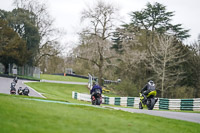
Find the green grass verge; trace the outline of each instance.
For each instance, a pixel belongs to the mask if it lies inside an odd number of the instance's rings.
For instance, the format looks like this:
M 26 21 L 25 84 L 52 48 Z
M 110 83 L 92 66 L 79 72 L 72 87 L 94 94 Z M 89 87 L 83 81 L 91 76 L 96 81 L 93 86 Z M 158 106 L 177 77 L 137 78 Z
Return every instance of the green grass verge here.
M 63 76 L 55 75 L 41 74 L 40 77 L 42 79 L 51 80 L 60 81 L 64 81 L 79 82 L 88 82 L 88 79 L 84 79 L 70 76 Z M 111 92 L 103 94 L 110 97 L 119 97 L 119 95 L 117 95 Z
M 40 79 L 52 80 L 59 81 L 63 81 L 78 82 L 88 82 L 88 79 L 79 78 L 70 76 L 65 76 L 53 75 L 45 74 L 41 74 L 40 77 Z
M 33 77 L 27 76 L 22 76 L 18 75 L 17 77 L 23 78 L 24 79 L 35 80 L 39 80 L 41 79 Z
M 115 94 L 114 93 L 110 91 L 111 92 L 105 92 L 103 95 L 110 97 L 121 97 L 119 95 Z
M 5 95 L 0 95 L 0 133 L 10 133 L 8 132 L 16 133 L 31 133 L 35 132 L 40 133 L 67 133 L 65 132 L 74 133 L 112 133 L 146 133 L 144 132 L 153 133 L 200 133 L 200 125 L 196 123 L 189 122 L 158 117 L 143 114 L 131 113 L 121 111 L 91 107 L 83 106 L 59 104 L 57 103 L 46 103 L 37 101 L 33 101 L 13 96 Z
M 43 95 L 49 99 L 60 100 L 65 101 L 67 100 L 71 102 L 76 102 L 77 100 L 72 99 L 72 91 L 78 92 L 81 93 L 85 93 L 89 94 L 90 92 L 87 87 L 88 86 L 82 85 L 65 84 L 52 83 L 42 82 L 30 82 L 28 83 L 24 83 L 39 92 L 43 94 Z M 118 96 L 113 94 L 107 93 L 103 95 L 105 95 L 111 97 Z

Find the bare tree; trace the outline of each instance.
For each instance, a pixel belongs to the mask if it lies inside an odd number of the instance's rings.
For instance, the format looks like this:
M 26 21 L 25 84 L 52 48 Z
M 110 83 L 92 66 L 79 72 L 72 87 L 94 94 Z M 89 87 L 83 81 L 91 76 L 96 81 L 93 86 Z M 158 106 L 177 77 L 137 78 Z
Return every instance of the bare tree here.
M 100 38 L 96 36 L 96 39 L 95 37 L 91 37 L 90 40 L 87 41 L 87 44 L 82 44 L 79 48 L 78 46 L 77 51 L 76 53 L 78 57 L 79 58 L 83 60 L 89 61 L 89 63 L 94 64 L 93 69 L 97 68 L 98 72 L 98 74 L 99 84 L 102 85 L 103 83 L 102 79 L 105 72 L 105 67 L 110 64 L 109 63 L 110 60 L 115 57 L 115 52 L 110 49 L 111 45 L 111 42 L 108 40 L 103 40 Z
M 51 58 L 55 56 L 56 57 L 61 53 L 61 49 L 62 49 L 61 45 L 58 43 L 60 42 L 55 41 L 49 42 L 47 43 L 49 44 L 46 44 L 42 45 L 39 49 L 39 53 L 36 57 L 37 59 L 35 61 L 35 65 L 36 63 L 39 67 L 43 60 L 42 59 L 42 58 L 49 59 L 46 57 L 51 57 Z
M 79 50 L 77 51 L 78 57 L 78 58 L 89 61 L 90 62 L 96 66 L 98 70 L 98 74 L 99 84 L 102 85 L 103 83 L 103 79 L 102 81 L 103 75 L 103 70 L 106 65 L 114 55 L 113 51 L 110 50 L 111 44 L 110 40 L 109 42 L 109 36 L 110 38 L 114 26 L 113 21 L 114 23 L 115 13 L 118 11 L 111 5 L 113 4 L 108 4 L 98 0 L 97 5 L 91 8 L 89 7 L 85 10 L 83 10 L 81 20 L 84 21 L 89 21 L 90 25 L 89 28 L 86 29 L 82 32 L 81 37 L 81 46 L 79 46 Z
M 42 61 L 40 65 L 40 68 L 43 73 L 61 73 L 65 72 L 65 69 L 64 58 L 59 56 L 50 56 L 48 57 L 42 58 Z
M 127 26 L 129 27 L 117 28 L 113 37 L 113 47 L 111 48 L 115 49 L 118 54 L 118 59 L 115 64 L 117 64 L 115 73 L 121 78 L 122 78 L 123 86 L 120 87 L 121 89 L 130 94 L 134 94 L 135 97 L 139 92 L 141 87 L 142 89 L 144 81 L 146 75 L 145 70 L 146 66 L 145 63 L 147 59 L 147 54 L 146 49 L 144 49 L 142 44 L 138 38 L 137 33 L 135 28 L 131 26 Z
M 150 63 L 151 67 L 155 73 L 155 78 L 157 81 L 158 86 L 162 87 L 161 88 L 161 97 L 164 97 L 165 91 L 166 91 L 170 88 L 175 86 L 176 83 L 184 78 L 183 73 L 184 75 L 184 73 L 181 67 L 181 64 L 186 61 L 184 58 L 186 55 L 181 52 L 181 47 L 180 49 L 179 45 L 174 43 L 175 41 L 173 37 L 164 35 L 162 36 L 157 36 L 158 38 L 158 42 L 157 44 L 153 44 L 148 47 L 150 47 L 151 61 Z
M 13 5 L 17 7 L 18 8 L 22 8 L 27 10 L 35 14 L 36 27 L 38 28 L 40 36 L 40 47 L 39 47 L 37 56 L 35 58 L 35 65 L 37 66 L 40 61 L 41 58 L 45 56 L 50 56 L 48 55 L 55 56 L 50 53 L 54 53 L 55 52 L 46 53 L 44 52 L 49 50 L 44 50 L 44 48 L 49 47 L 54 47 L 54 46 L 58 40 L 63 34 L 63 32 L 62 32 L 53 26 L 54 20 L 49 14 L 47 4 L 46 5 L 45 1 L 31 0 L 13 0 Z

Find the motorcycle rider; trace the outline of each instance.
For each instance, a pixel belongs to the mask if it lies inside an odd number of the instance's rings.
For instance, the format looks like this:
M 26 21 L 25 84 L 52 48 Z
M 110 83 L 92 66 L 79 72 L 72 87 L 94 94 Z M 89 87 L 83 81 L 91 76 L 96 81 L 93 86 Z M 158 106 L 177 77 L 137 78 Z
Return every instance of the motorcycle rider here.
M 22 90 L 23 94 L 24 95 L 28 96 L 29 92 L 29 91 L 28 87 L 26 87 Z
M 91 98 L 91 100 L 94 95 L 95 95 L 95 91 L 99 89 L 101 94 L 102 94 L 102 89 L 99 85 L 98 86 L 96 82 L 93 82 L 93 86 L 91 90 L 90 89 Z
M 11 85 L 10 89 L 11 88 L 10 90 L 10 94 L 16 94 L 16 90 L 15 85 L 16 87 L 16 82 L 12 82 Z
M 16 76 L 13 80 L 13 82 L 17 83 L 18 82 L 18 78 Z
M 156 89 L 155 86 L 154 82 L 151 80 L 149 80 L 147 84 L 142 88 L 141 93 L 143 96 L 144 97 L 144 101 L 148 100 L 147 99 L 147 96 L 150 92 L 155 90 Z M 157 100 L 156 99 L 156 101 L 157 101 Z

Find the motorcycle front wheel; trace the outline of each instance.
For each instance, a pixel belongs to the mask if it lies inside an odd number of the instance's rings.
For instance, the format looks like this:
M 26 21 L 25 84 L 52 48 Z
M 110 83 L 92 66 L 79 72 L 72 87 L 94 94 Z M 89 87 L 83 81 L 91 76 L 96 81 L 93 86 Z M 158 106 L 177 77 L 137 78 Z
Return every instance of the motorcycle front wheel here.
M 139 109 L 143 109 L 142 104 L 140 101 L 139 105 Z

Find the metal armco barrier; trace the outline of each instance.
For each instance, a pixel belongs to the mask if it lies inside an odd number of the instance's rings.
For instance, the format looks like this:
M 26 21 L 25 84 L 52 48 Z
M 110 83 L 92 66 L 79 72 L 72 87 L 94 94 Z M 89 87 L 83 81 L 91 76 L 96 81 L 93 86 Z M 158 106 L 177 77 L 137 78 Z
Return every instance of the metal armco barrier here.
M 200 111 L 200 98 L 186 99 L 175 99 L 159 98 L 156 104 L 155 103 L 154 109 L 172 110 L 187 110 Z M 114 105 L 118 105 L 122 106 L 129 107 L 139 108 L 139 104 L 140 98 L 138 97 L 107 97 L 103 96 L 102 102 L 103 104 Z M 79 100 L 91 102 L 91 96 L 88 94 L 78 93 L 73 91 L 72 94 L 72 98 Z

